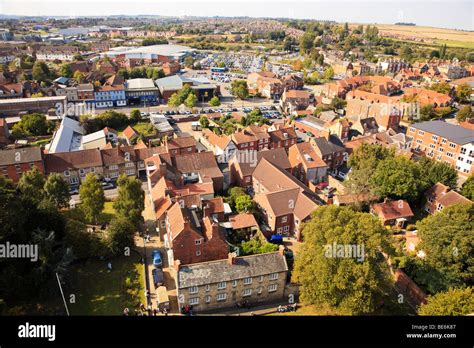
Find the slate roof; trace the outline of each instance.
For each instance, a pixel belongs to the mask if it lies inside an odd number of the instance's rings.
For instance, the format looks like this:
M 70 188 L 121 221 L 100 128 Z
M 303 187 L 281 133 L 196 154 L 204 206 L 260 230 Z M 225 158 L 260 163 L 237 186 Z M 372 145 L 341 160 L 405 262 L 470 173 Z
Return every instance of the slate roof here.
M 411 125 L 411 127 L 440 136 L 454 143 L 458 144 L 463 145 L 467 143 L 474 142 L 474 133 L 472 130 L 466 129 L 460 126 L 455 125 L 443 121 L 435 120 L 436 121 L 431 121 L 419 123 Z
M 241 257 L 237 257 L 234 264 L 230 264 L 227 259 L 215 261 L 192 264 L 181 267 L 178 273 L 178 289 L 187 288 L 192 286 L 196 286 L 240 279 L 288 271 L 288 267 L 284 256 L 277 252 L 269 253 Z

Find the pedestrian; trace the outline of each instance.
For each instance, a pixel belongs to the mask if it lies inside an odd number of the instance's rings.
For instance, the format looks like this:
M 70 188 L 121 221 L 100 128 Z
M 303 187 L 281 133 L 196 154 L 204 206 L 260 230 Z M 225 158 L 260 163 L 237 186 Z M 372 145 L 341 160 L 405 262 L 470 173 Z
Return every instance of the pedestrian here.
M 153 309 L 153 315 L 156 316 L 157 316 L 157 312 L 158 313 L 156 309 Z
M 127 316 L 129 315 L 129 309 L 127 308 L 125 308 L 123 312 L 124 315 Z

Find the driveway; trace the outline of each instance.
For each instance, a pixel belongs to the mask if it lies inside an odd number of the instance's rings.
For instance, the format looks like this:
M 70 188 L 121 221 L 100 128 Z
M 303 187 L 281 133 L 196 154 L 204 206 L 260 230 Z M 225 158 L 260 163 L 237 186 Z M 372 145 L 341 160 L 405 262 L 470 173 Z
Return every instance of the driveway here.
M 146 262 L 147 282 L 146 286 L 150 293 L 152 309 L 157 309 L 157 302 L 156 289 L 153 283 L 152 271 L 154 267 L 152 263 L 152 259 L 151 255 L 153 250 L 159 249 L 161 253 L 163 262 L 164 284 L 167 289 L 170 302 L 170 313 L 179 313 L 178 308 L 176 286 L 175 280 L 176 274 L 174 268 L 170 267 L 168 263 L 167 252 L 162 241 L 161 242 L 160 237 L 156 231 L 155 222 L 155 214 L 151 206 L 149 194 L 145 194 L 145 209 L 143 213 L 143 216 L 145 220 L 145 227 L 150 236 L 150 241 L 145 244 L 142 237 L 136 237 L 140 240 L 135 241 L 137 245 L 141 245 L 146 257 Z

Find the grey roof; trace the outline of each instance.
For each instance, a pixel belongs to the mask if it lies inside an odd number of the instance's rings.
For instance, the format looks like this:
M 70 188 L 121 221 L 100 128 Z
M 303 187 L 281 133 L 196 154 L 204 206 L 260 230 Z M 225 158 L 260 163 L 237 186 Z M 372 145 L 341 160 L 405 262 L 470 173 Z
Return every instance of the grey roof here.
M 82 127 L 79 122 L 72 119 L 68 117 L 64 117 L 58 130 L 55 132 L 52 140 L 48 147 L 48 153 L 68 152 L 74 150 L 78 150 L 81 144 L 81 137 L 86 133 Z
M 186 77 L 179 75 L 174 75 L 166 77 L 155 80 L 156 84 L 161 91 L 172 90 L 170 91 L 182 89 L 184 83 L 191 83 L 191 87 L 194 89 L 203 89 L 216 88 L 216 85 L 211 83 L 210 80 L 204 77 Z
M 460 126 L 454 125 L 447 122 L 437 120 L 435 121 L 430 121 L 414 124 L 411 127 L 440 136 L 454 143 L 458 144 L 463 145 L 467 143 L 474 142 L 474 131 L 464 128 Z
M 177 75 L 173 75 L 171 76 L 162 78 L 155 80 L 155 82 L 158 87 L 161 91 L 172 90 L 178 90 L 182 88 L 183 84 L 183 80 Z
M 185 288 L 193 286 L 216 283 L 224 281 L 230 281 L 249 277 L 253 277 L 275 273 L 288 271 L 288 268 L 285 257 L 278 252 L 268 253 L 241 257 L 237 257 L 234 264 L 230 264 L 227 259 L 200 263 L 182 266 L 178 273 L 178 288 Z
M 126 84 L 127 90 L 142 89 L 157 89 L 152 79 L 142 78 L 137 78 L 135 79 L 130 79 L 126 81 Z
M 318 138 L 313 138 L 314 144 L 318 147 L 320 151 L 323 156 L 331 154 L 335 152 L 345 151 L 345 148 L 338 145 L 334 144 L 331 142 L 322 137 Z
M 12 149 L 0 151 L 0 166 L 7 165 L 40 161 L 42 160 L 42 152 L 40 147 L 28 147 L 26 148 Z
M 89 84 L 80 84 L 77 86 L 77 90 L 80 91 L 93 91 L 94 89 L 94 87 L 92 83 L 87 83 Z

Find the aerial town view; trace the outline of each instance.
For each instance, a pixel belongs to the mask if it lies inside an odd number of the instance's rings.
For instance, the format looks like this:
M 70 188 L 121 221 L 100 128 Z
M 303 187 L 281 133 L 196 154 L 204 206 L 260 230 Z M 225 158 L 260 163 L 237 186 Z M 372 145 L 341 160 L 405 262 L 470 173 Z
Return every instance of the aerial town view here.
M 52 343 L 65 336 L 60 325 L 71 317 L 70 325 L 101 326 L 116 316 L 115 336 L 133 328 L 198 325 L 226 330 L 232 319 L 241 334 L 259 324 L 262 335 L 276 336 L 301 323 L 300 319 L 323 320 L 362 317 L 378 325 L 385 320 L 412 320 L 383 329 L 360 326 L 390 336 L 390 330 L 400 330 L 394 338 L 423 345 L 458 344 L 474 314 L 474 6 L 473 0 L 439 1 L 245 1 L 80 1 L 0 0 L 0 311 L 1 325 L 14 340 L 0 343 Z

